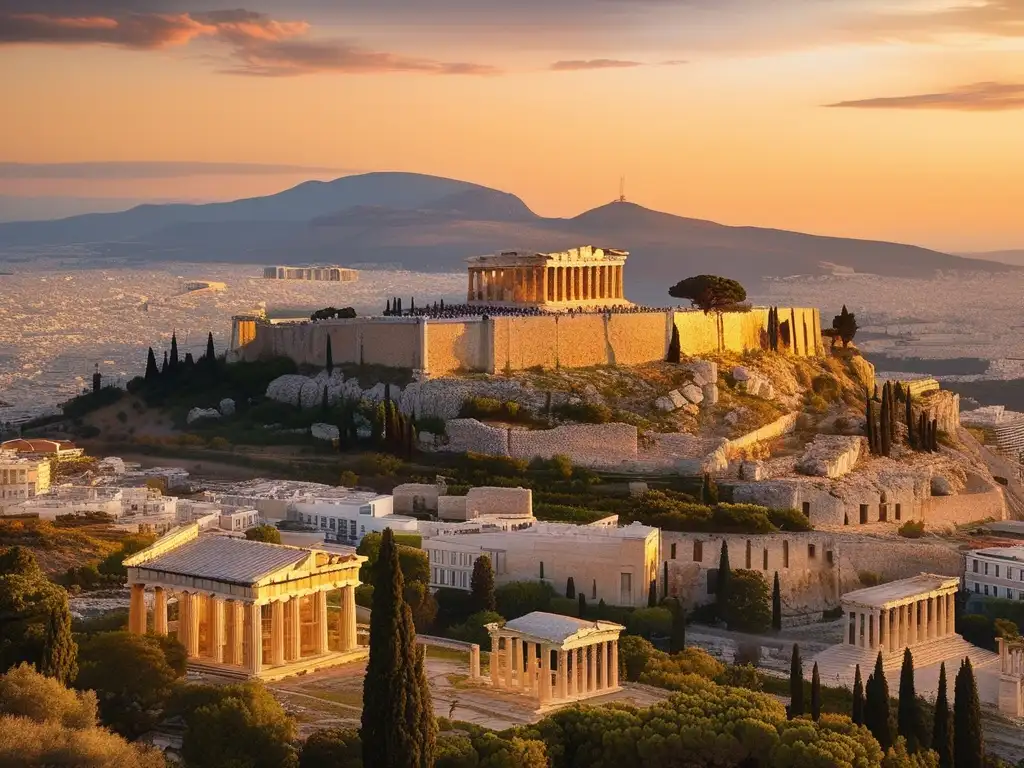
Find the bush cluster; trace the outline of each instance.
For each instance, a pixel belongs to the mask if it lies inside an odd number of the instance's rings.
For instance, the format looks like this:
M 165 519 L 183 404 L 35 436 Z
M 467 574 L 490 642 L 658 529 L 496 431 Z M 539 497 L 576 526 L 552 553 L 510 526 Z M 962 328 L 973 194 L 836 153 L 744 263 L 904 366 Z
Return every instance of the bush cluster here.
M 758 534 L 786 531 L 796 532 L 813 530 L 805 515 L 793 509 L 772 509 L 755 505 L 722 503 L 712 506 L 683 501 L 661 491 L 649 491 L 631 502 L 628 508 L 619 518 L 623 523 L 636 522 L 674 532 L 745 533 Z

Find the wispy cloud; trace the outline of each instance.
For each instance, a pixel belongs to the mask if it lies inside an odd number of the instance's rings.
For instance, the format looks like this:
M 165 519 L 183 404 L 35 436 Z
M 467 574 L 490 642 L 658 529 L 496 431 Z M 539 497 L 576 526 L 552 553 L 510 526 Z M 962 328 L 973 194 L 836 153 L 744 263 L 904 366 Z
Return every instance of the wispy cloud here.
M 61 179 L 106 180 L 181 178 L 195 176 L 221 176 L 282 175 L 312 173 L 319 174 L 341 174 L 358 172 L 352 169 L 280 164 L 197 162 L 192 161 L 174 162 L 152 162 L 115 161 L 109 162 L 53 163 L 26 163 L 0 162 L 0 179 Z
M 550 70 L 559 72 L 634 68 L 654 65 L 650 63 L 631 60 L 600 58 L 602 59 L 578 60 L 565 60 L 557 61 L 549 66 Z M 669 60 L 656 63 L 660 66 L 676 66 L 688 63 L 682 60 Z
M 317 38 L 311 35 L 311 27 L 306 21 L 281 21 L 262 13 L 240 9 L 195 13 L 130 13 L 114 16 L 78 16 L 35 13 L 0 13 L 0 45 L 105 45 L 137 50 L 157 50 L 186 45 L 202 38 L 230 46 L 228 62 L 222 69 L 229 73 L 265 76 L 286 76 L 324 72 L 345 73 L 415 72 L 442 75 L 485 75 L 498 73 L 496 67 L 468 62 L 451 62 L 366 49 L 349 40 Z
M 933 6 L 918 10 L 896 11 L 889 10 L 871 13 L 854 25 L 857 31 L 882 39 L 932 40 L 948 35 L 979 35 L 987 37 L 1024 37 L 1024 0 L 978 0 L 974 2 L 956 0 L 943 6 Z
M 975 111 L 1000 111 L 1024 109 L 1024 84 L 991 82 L 982 82 L 949 89 L 940 92 L 844 101 L 826 105 L 828 107 L 870 109 L 897 109 Z

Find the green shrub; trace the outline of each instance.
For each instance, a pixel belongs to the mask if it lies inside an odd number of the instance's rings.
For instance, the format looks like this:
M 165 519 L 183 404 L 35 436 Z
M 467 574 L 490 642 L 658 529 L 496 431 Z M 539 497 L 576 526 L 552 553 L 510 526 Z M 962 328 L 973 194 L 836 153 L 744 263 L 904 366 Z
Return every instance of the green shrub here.
M 466 642 L 475 643 L 485 648 L 489 648 L 490 636 L 484 625 L 491 623 L 499 623 L 503 621 L 502 616 L 496 612 L 482 611 L 469 616 L 464 623 L 451 626 L 445 634 L 452 639 Z
M 583 525 L 589 524 L 608 516 L 608 512 L 554 504 L 535 503 L 533 510 L 535 517 L 541 521 L 573 523 Z
M 629 633 L 649 639 L 653 636 L 667 637 L 671 634 L 672 614 L 670 609 L 659 607 L 643 608 L 635 610 L 630 617 L 627 625 Z
M 858 572 L 858 579 L 864 587 L 868 587 L 877 586 L 883 582 L 882 576 L 874 572 L 865 570 Z
M 593 424 L 600 424 L 609 423 L 613 416 L 611 408 L 601 403 L 578 402 L 580 403 L 566 403 L 553 407 L 552 412 L 559 420 Z
M 795 509 L 782 509 L 770 508 L 767 512 L 768 520 L 781 531 L 794 532 L 806 532 L 814 529 L 806 515 Z
M 916 539 L 920 538 L 924 535 L 925 525 L 923 521 L 908 521 L 899 527 L 898 534 L 902 537 L 912 539 Z
M 495 591 L 498 612 L 507 619 L 511 620 L 535 611 L 549 611 L 552 600 L 555 596 L 555 592 L 552 586 L 546 582 L 534 581 L 515 581 L 500 586 Z
M 815 394 L 819 396 L 826 402 L 834 402 L 840 399 L 841 395 L 841 389 L 838 382 L 832 377 L 827 375 L 818 375 L 811 382 L 811 388 Z
M 372 584 L 361 584 L 355 588 L 355 601 L 357 605 L 367 608 L 372 607 L 372 601 L 374 588 Z
M 443 435 L 446 431 L 446 422 L 442 418 L 434 416 L 426 416 L 416 419 L 415 424 L 417 431 L 428 432 L 435 435 Z
M 117 402 L 126 394 L 125 390 L 112 386 L 106 386 L 95 392 L 89 392 L 78 396 L 62 404 L 61 409 L 65 417 L 72 418 L 78 418 Z
M 481 420 L 496 420 L 533 422 L 533 416 L 528 409 L 523 408 L 519 403 L 512 401 L 501 402 L 492 398 L 471 396 L 465 399 L 459 411 L 459 418 L 473 418 Z

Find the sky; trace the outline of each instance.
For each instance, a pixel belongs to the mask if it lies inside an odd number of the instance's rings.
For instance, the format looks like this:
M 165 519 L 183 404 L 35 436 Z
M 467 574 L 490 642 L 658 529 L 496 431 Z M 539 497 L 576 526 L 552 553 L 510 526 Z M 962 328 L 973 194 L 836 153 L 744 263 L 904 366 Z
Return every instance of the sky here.
M 624 176 L 626 198 L 655 209 L 727 223 L 907 242 L 958 252 L 1024 247 L 1024 0 L 316 0 L 0 0 L 0 195 L 209 200 L 271 193 L 304 180 L 379 170 L 412 171 L 465 179 L 515 193 L 540 215 L 570 216 L 616 198 Z

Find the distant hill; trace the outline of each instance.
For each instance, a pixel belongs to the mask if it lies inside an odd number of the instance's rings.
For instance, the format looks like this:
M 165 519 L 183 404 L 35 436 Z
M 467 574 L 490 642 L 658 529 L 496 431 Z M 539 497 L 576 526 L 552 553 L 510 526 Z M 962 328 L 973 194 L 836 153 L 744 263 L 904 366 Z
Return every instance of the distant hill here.
M 993 261 L 966 258 L 908 245 L 810 235 L 773 229 L 728 226 L 647 209 L 632 203 L 611 203 L 566 219 L 539 217 L 517 196 L 468 182 L 410 173 L 369 173 L 326 182 L 312 181 L 274 195 L 206 205 L 144 205 L 119 213 L 93 214 L 52 221 L 0 224 L 0 247 L 94 243 L 107 255 L 135 258 L 258 263 L 328 261 L 335 263 L 396 263 L 422 271 L 463 270 L 465 257 L 514 248 L 550 251 L 586 244 L 624 249 L 631 252 L 626 285 L 629 295 L 643 301 L 661 300 L 667 286 L 690 274 L 712 272 L 743 280 L 804 274 L 828 274 L 836 270 L 916 277 L 931 275 L 937 270 L 1007 271 L 1017 268 Z
M 1017 266 L 1024 266 L 1024 249 L 1018 249 L 1014 250 L 1006 250 L 959 254 L 967 258 L 994 261 Z

